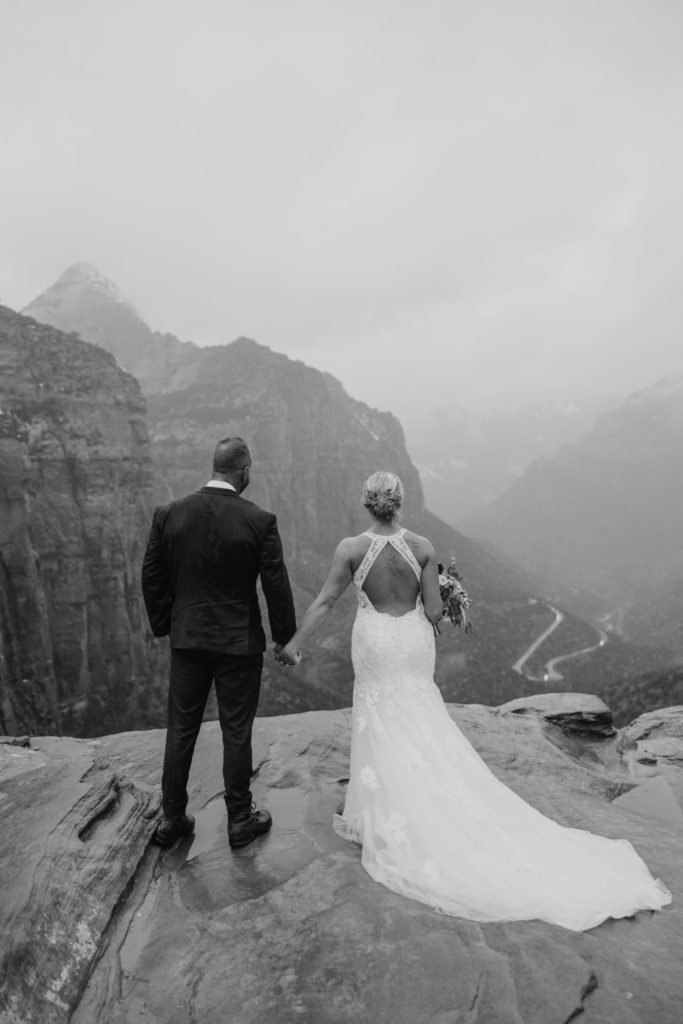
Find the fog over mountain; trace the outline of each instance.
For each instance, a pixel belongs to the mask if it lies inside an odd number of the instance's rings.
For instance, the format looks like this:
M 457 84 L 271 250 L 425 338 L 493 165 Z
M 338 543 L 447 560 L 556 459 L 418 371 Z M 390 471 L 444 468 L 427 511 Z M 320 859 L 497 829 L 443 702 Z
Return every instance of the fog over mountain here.
M 346 3 L 189 4 L 183 0 L 84 4 L 78 0 L 30 0 L 5 6 L 0 77 L 2 231 L 0 297 L 11 308 L 21 309 L 69 264 L 85 256 L 119 285 L 147 322 L 203 347 L 245 336 L 334 375 L 353 397 L 397 415 L 411 435 L 414 409 L 468 408 L 477 415 L 520 410 L 532 404 L 580 403 L 607 393 L 623 397 L 659 376 L 681 369 L 680 335 L 683 301 L 678 269 L 683 261 L 683 143 L 676 126 L 683 101 L 683 4 L 640 0 L 525 0 L 472 3 Z
M 683 374 L 673 374 L 630 396 L 624 403 L 599 418 L 594 428 L 576 443 L 564 446 L 555 456 L 536 459 L 504 495 L 462 522 L 467 533 L 485 539 L 531 570 L 574 587 L 594 591 L 610 601 L 617 612 L 616 621 L 627 636 L 641 643 L 667 643 L 683 654 Z
M 406 445 L 419 470 L 429 508 L 451 525 L 502 493 L 537 455 L 555 452 L 562 443 L 575 440 L 592 425 L 597 412 L 613 404 L 608 397 L 591 401 L 534 406 L 514 413 L 477 413 L 456 407 L 421 407 L 408 418 Z M 183 379 L 190 380 L 204 358 L 196 345 L 178 340 L 175 336 L 152 331 L 120 289 L 91 264 L 83 261 L 65 270 L 54 284 L 25 307 L 24 314 L 69 331 L 74 331 L 114 353 L 122 366 L 132 369 L 145 390 L 153 392 L 177 387 Z
M 616 404 L 616 399 L 604 396 L 571 402 L 536 404 L 510 412 L 488 413 L 454 406 L 423 410 L 423 419 L 410 418 L 406 427 L 406 444 L 420 472 L 427 503 L 441 518 L 454 525 L 505 492 L 536 457 L 553 454 L 563 445 L 577 440 L 592 427 L 598 414 Z

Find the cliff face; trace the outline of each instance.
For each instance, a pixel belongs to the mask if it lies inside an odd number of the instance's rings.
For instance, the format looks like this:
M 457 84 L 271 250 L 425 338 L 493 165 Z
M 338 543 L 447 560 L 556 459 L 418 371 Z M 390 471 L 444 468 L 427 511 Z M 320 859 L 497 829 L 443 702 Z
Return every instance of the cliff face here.
M 42 730 L 92 734 L 113 726 L 124 728 L 133 712 L 144 725 L 163 671 L 156 646 L 149 643 L 139 598 L 139 569 L 152 501 L 152 470 L 144 401 L 137 382 L 101 349 L 1 307 L 0 314 L 0 731 L 11 733 Z
M 402 477 L 406 488 L 405 521 L 417 530 L 425 515 L 420 479 L 406 452 L 400 423 L 390 414 L 381 413 L 351 399 L 335 379 L 245 338 L 228 345 L 204 349 L 192 368 L 193 381 L 169 390 L 148 391 L 148 408 L 158 501 L 166 501 L 201 487 L 210 477 L 212 451 L 218 438 L 238 434 L 247 438 L 255 460 L 246 497 L 276 513 L 299 614 L 303 613 L 325 579 L 336 546 L 342 537 L 363 531 L 370 524 L 360 502 L 363 483 L 378 468 L 392 469 Z M 350 701 L 353 682 L 349 641 L 356 600 L 349 589 L 310 647 L 305 662 L 284 681 L 282 671 L 267 659 L 260 708 L 269 713 L 342 706 Z
M 191 385 L 162 393 L 148 392 L 149 423 L 156 468 L 169 495 L 179 496 L 199 487 L 209 478 L 213 448 L 218 438 L 238 433 L 247 438 L 254 456 L 251 485 L 245 496 L 277 513 L 286 549 L 297 569 L 297 583 L 305 588 L 317 587 L 338 541 L 344 536 L 367 528 L 367 517 L 360 503 L 362 485 L 370 473 L 380 468 L 394 469 L 404 480 L 407 495 L 405 516 L 413 522 L 423 521 L 424 506 L 419 477 L 406 452 L 400 423 L 389 413 L 380 413 L 350 398 L 335 379 L 245 338 L 231 344 L 203 350 Z

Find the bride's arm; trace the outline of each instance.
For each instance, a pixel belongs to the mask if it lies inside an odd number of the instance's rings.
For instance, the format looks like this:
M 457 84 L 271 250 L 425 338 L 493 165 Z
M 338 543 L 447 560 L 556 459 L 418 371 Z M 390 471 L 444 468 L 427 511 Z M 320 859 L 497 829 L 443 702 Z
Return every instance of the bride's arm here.
M 434 547 L 429 541 L 425 541 L 426 560 L 422 566 L 421 581 L 422 598 L 425 614 L 431 623 L 437 623 L 443 616 L 443 603 L 440 592 L 438 576 L 438 559 Z
M 299 648 L 314 634 L 352 580 L 352 573 L 349 537 L 340 542 L 334 554 L 328 576 L 320 592 L 305 613 L 299 628 L 284 647 L 279 651 L 279 655 L 286 661 L 291 659 L 293 664 L 298 660 Z

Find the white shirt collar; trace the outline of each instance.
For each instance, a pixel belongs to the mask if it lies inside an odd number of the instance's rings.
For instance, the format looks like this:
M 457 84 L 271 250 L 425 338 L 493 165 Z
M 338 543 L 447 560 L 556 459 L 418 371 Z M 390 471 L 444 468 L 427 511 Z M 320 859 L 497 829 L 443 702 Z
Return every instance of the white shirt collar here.
M 236 488 L 230 483 L 226 481 L 211 479 L 206 486 L 225 489 L 236 492 Z

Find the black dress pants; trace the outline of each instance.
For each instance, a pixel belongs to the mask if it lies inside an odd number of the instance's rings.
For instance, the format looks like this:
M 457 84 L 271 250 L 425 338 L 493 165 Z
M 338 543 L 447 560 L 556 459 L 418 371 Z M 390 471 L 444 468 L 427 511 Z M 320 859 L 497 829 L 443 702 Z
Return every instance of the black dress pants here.
M 263 654 L 233 655 L 207 651 L 175 648 L 171 650 L 167 729 L 162 782 L 162 804 L 164 813 L 171 817 L 181 816 L 185 811 L 188 800 L 187 785 L 194 749 L 212 682 L 215 686 L 223 744 L 223 776 L 229 821 L 252 805 L 250 783 L 252 772 L 252 728 L 258 703 L 263 662 Z

